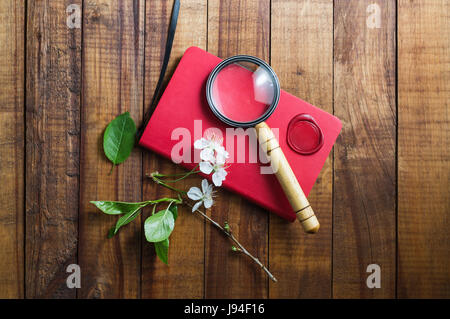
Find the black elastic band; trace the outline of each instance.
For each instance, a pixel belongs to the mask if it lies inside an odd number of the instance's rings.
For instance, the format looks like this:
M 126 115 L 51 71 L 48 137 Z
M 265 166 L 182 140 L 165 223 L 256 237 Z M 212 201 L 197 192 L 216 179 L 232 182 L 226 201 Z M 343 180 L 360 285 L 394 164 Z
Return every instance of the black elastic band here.
M 268 156 L 269 155 L 270 155 L 272 151 L 278 148 L 280 148 L 279 144 L 278 146 L 271 149 L 266 152 Z
M 297 214 L 309 207 L 311 206 L 309 205 L 308 205 L 304 207 L 295 212 Z
M 175 34 L 178 16 L 179 11 L 180 7 L 180 0 L 175 0 L 174 3 L 171 16 L 171 21 L 169 27 L 168 33 L 165 50 L 164 58 L 158 82 L 155 89 L 152 99 L 147 111 L 144 116 L 144 120 L 141 126 L 137 132 L 137 137 L 140 138 L 151 117 L 156 107 L 154 105 L 159 98 L 162 85 L 170 57 L 172 47 Z

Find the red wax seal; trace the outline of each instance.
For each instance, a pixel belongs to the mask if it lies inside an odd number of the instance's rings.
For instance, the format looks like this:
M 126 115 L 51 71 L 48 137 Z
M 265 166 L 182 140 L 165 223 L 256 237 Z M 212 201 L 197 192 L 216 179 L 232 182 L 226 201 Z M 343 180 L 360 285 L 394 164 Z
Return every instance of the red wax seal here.
M 322 131 L 312 116 L 308 114 L 303 113 L 296 116 L 289 122 L 287 133 L 287 141 L 290 147 L 295 151 L 303 155 L 308 155 L 313 154 L 321 148 L 323 144 L 323 135 Z

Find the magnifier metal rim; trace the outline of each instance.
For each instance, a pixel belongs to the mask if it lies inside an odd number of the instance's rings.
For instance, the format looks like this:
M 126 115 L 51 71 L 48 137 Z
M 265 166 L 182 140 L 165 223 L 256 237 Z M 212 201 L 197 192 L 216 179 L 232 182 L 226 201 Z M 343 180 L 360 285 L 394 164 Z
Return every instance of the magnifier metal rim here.
M 208 103 L 213 113 L 223 122 L 234 127 L 252 127 L 265 120 L 273 113 L 279 101 L 280 95 L 280 84 L 277 76 L 271 67 L 264 61 L 256 57 L 247 55 L 237 55 L 228 58 L 219 63 L 213 70 L 209 76 L 206 85 L 206 95 Z M 236 62 L 251 62 L 263 67 L 267 70 L 273 81 L 274 85 L 274 97 L 271 104 L 263 115 L 255 120 L 247 122 L 243 122 L 235 121 L 223 115 L 217 108 L 214 103 L 212 96 L 212 84 L 214 83 L 215 79 L 220 71 L 227 66 Z

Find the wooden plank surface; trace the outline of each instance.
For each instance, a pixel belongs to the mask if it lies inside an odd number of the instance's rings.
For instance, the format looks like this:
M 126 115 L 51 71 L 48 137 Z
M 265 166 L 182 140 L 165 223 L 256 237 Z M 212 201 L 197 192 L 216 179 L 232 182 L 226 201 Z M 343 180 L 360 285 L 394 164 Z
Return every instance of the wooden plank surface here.
M 333 0 L 277 0 L 272 2 L 271 63 L 280 80 L 283 89 L 333 114 L 333 81 Z M 319 232 L 313 235 L 305 234 L 299 222 L 288 223 L 272 214 L 270 219 L 269 244 L 270 268 L 279 279 L 279 283 L 270 283 L 270 298 L 329 298 L 331 294 L 331 244 L 332 214 L 332 156 L 330 155 L 308 198 L 318 217 L 321 226 Z
M 83 14 L 83 78 L 81 167 L 80 208 L 80 230 L 79 261 L 82 273 L 82 287 L 77 295 L 82 298 L 140 298 L 141 232 L 140 217 L 125 227 L 112 239 L 107 239 L 107 232 L 116 222 L 116 217 L 104 215 L 88 201 L 94 200 L 107 200 L 140 201 L 142 196 L 142 155 L 140 149 L 135 149 L 128 160 L 114 169 L 110 175 L 111 164 L 103 153 L 103 134 L 108 122 L 127 110 L 138 124 L 142 117 L 143 95 L 144 41 L 144 29 L 145 7 L 144 1 L 107 1 L 88 1 L 84 3 Z
M 334 111 L 343 123 L 343 128 L 334 150 L 335 159 L 334 167 L 333 280 L 333 298 L 395 298 L 396 221 L 395 214 L 396 175 L 395 171 L 396 119 L 395 94 L 395 1 L 354 1 L 340 0 L 335 2 L 334 17 Z M 369 289 L 365 282 L 369 275 L 366 271 L 369 264 L 378 264 L 381 269 L 381 288 Z M 378 6 L 380 14 L 379 29 L 376 23 L 368 22 L 369 15 L 367 7 L 374 3 Z
M 226 58 L 233 55 L 242 54 L 254 55 L 269 62 L 270 42 L 270 0 L 259 1 L 253 0 L 249 1 L 229 0 L 225 1 L 211 0 L 208 3 L 208 51 L 222 58 Z M 205 298 L 267 298 L 268 292 L 268 278 L 256 265 L 244 256 L 237 254 L 231 250 L 231 242 L 215 229 L 208 225 L 206 229 L 206 251 Z M 217 202 L 211 212 L 211 217 L 222 225 L 227 221 L 236 237 L 252 254 L 260 259 L 263 264 L 268 265 L 268 212 L 248 202 L 240 196 L 220 190 L 217 195 Z
M 0 175 L 2 182 L 0 197 L 0 297 L 57 298 L 372 298 L 424 298 L 450 296 L 449 183 L 450 171 L 448 102 L 450 98 L 450 6 L 446 0 L 298 0 L 208 0 L 183 0 L 166 83 L 187 47 L 197 45 L 222 58 L 237 54 L 252 54 L 272 63 L 284 89 L 340 117 L 344 128 L 309 197 L 322 225 L 318 235 L 305 235 L 298 223 L 290 224 L 237 196 L 220 189 L 211 215 L 222 224 L 228 220 L 239 240 L 273 272 L 280 282 L 272 283 L 251 261 L 230 251 L 231 244 L 221 233 L 183 207 L 170 243 L 169 267 L 156 259 L 153 246 L 144 240 L 142 224 L 149 211 L 122 229 L 113 240 L 105 237 L 117 218 L 101 214 L 89 201 L 102 199 L 136 201 L 174 194 L 144 178 L 149 172 L 180 173 L 185 170 L 150 152 L 137 148 L 129 159 L 108 175 L 111 165 L 103 153 L 102 140 L 105 127 L 116 116 L 128 110 L 138 126 L 150 102 L 159 75 L 173 1 L 116 0 L 10 1 L 0 2 Z M 66 266 L 73 263 L 81 264 L 81 289 L 66 288 Z M 66 6 L 76 4 L 82 11 L 82 28 L 68 28 Z M 381 288 L 369 289 L 366 284 L 368 264 L 381 266 Z M 186 189 L 202 180 L 194 176 L 176 185 Z
M 80 106 L 81 29 L 67 27 L 66 20 L 66 8 L 68 1 L 57 2 L 39 1 L 27 4 L 26 119 L 26 262 L 25 266 L 26 280 L 26 297 L 33 298 L 75 298 L 76 290 L 66 288 L 66 266 L 77 262 L 79 172 Z M 81 1 L 77 2 L 72 2 L 81 5 Z
M 0 102 L 0 178 L 2 182 L 0 198 L 0 298 L 20 298 L 24 296 L 24 234 L 23 229 L 24 217 L 24 68 L 25 6 L 24 1 L 9 0 L 0 2 Z
M 142 263 L 142 298 L 202 298 L 204 294 L 204 224 L 203 220 L 192 214 L 187 206 L 179 206 L 179 214 L 174 231 L 170 237 L 169 262 L 168 266 L 161 262 L 156 256 L 153 245 L 142 239 L 143 252 Z M 164 52 L 173 1 L 152 1 L 147 3 L 146 14 L 146 25 L 145 100 L 144 104 L 147 110 L 151 101 L 159 76 Z M 178 23 L 165 83 L 168 81 L 185 50 L 189 47 L 194 45 L 206 49 L 207 6 L 205 0 L 181 1 Z M 157 155 L 144 149 L 144 175 L 157 170 L 164 174 L 176 174 L 185 172 L 184 169 Z M 155 184 L 148 179 L 144 177 L 143 192 L 145 200 L 167 196 L 176 196 L 175 193 Z M 200 178 L 191 178 L 176 184 L 176 188 L 188 190 L 190 186 L 200 183 Z M 151 213 L 149 208 L 143 216 L 147 217 Z
M 450 3 L 444 0 L 436 1 L 398 1 L 398 57 L 399 61 L 398 72 L 399 77 L 398 96 L 399 125 L 398 130 L 398 200 L 398 298 L 450 298 L 450 242 L 448 232 L 450 228 L 450 197 L 449 193 L 450 179 L 450 124 L 449 112 L 450 90 Z

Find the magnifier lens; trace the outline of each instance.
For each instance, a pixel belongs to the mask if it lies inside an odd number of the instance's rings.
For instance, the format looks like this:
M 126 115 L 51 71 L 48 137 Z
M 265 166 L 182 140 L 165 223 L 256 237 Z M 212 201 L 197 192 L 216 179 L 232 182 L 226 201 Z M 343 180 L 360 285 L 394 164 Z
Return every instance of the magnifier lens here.
M 237 61 L 222 68 L 217 74 L 212 83 L 211 97 L 215 107 L 218 112 L 231 121 L 242 123 L 247 123 L 256 121 L 264 116 L 270 109 L 274 101 L 277 87 L 274 76 L 264 67 L 252 62 L 242 61 Z

